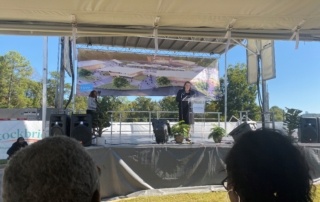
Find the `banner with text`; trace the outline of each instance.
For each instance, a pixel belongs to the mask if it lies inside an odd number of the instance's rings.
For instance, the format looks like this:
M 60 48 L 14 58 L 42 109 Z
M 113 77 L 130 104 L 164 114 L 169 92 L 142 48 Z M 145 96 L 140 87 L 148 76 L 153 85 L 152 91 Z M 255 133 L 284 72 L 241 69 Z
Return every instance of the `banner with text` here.
M 9 156 L 6 153 L 9 148 L 11 147 L 13 143 L 17 141 L 18 137 L 24 137 L 28 144 L 31 144 L 41 139 L 42 139 L 42 121 L 0 121 L 0 159 L 5 159 Z

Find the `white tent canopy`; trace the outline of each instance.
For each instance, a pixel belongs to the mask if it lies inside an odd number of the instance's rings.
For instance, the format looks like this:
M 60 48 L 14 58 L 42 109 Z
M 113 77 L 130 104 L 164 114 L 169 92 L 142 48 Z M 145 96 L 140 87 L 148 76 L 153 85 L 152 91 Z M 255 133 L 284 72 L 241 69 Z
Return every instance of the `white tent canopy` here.
M 226 49 L 228 49 L 230 38 L 239 39 L 279 39 L 286 40 L 293 39 L 297 41 L 301 40 L 320 41 L 320 0 L 210 0 L 81 0 L 34 0 L 30 1 L 22 0 L 0 0 L 0 33 L 4 34 L 27 35 L 61 36 L 86 37 L 81 43 L 101 43 L 102 37 L 108 36 L 112 38 L 103 42 L 114 45 L 118 37 L 122 37 L 121 44 L 130 44 L 129 38 L 137 37 L 131 46 L 138 47 L 142 37 L 147 37 L 163 38 L 158 47 L 166 46 L 166 39 L 171 37 L 177 40 L 183 39 L 187 42 L 183 44 L 170 43 L 167 48 L 176 50 L 184 48 L 188 51 L 222 53 L 225 47 L 220 44 L 210 48 L 211 43 L 227 41 Z M 46 85 L 47 63 L 47 47 L 44 47 L 44 78 L 43 89 Z M 43 117 L 45 117 L 46 100 L 43 100 Z M 148 40 L 143 46 L 147 48 L 152 41 Z M 209 44 L 203 46 L 202 42 L 206 40 Z M 43 122 L 43 136 L 46 126 Z M 194 45 L 189 45 L 191 41 L 196 41 Z M 158 40 L 154 40 L 157 47 Z M 179 47 L 172 48 L 175 44 Z M 75 41 L 72 47 L 75 48 Z M 96 39 L 89 37 L 97 37 Z
M 152 36 L 154 28 L 158 28 L 158 36 L 187 37 L 201 37 L 224 38 L 229 29 L 233 38 L 280 39 L 288 40 L 297 34 L 300 40 L 310 40 L 315 41 L 320 40 L 320 0 L 241 0 L 156 0 L 88 0 L 84 1 L 72 0 L 35 0 L 31 1 L 19 0 L 0 0 L 0 33 L 7 34 L 40 35 L 72 35 L 72 24 L 77 25 L 77 36 Z

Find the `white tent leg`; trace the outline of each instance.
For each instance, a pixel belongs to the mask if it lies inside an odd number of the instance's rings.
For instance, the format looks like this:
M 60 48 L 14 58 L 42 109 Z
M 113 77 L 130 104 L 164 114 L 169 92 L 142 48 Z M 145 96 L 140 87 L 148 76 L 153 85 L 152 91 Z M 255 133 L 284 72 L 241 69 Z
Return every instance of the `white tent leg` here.
M 46 136 L 46 118 L 47 100 L 47 83 L 48 65 L 48 37 L 46 36 L 43 41 L 43 82 L 42 101 L 42 138 L 45 138 Z
M 224 110 L 225 120 L 224 125 L 226 132 L 227 130 L 227 98 L 228 100 L 227 96 L 227 92 L 228 86 L 227 87 L 228 81 L 227 73 L 228 68 L 227 61 L 227 55 L 229 48 L 231 37 L 231 31 L 226 32 L 228 33 L 227 35 L 228 37 L 226 46 L 225 51 L 225 73 L 224 82 L 225 94 L 224 99 L 225 97 L 224 101 L 225 101 L 224 106 Z

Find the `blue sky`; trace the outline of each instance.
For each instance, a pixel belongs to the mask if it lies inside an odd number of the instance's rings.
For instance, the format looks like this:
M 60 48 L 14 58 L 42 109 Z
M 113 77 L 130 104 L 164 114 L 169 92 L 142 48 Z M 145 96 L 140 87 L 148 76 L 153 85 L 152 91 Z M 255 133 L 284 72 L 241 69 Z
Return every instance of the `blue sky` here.
M 281 108 L 289 107 L 290 108 L 297 108 L 310 113 L 320 113 L 320 95 L 319 91 L 320 83 L 320 42 L 300 42 L 298 49 L 295 49 L 295 41 L 276 41 L 275 44 L 276 78 L 271 80 L 267 81 L 270 101 L 270 107 L 275 105 Z M 34 78 L 38 79 L 42 79 L 43 51 L 43 37 L 12 36 L 0 35 L 0 54 L 3 55 L 9 51 L 16 51 L 30 61 L 35 71 Z M 48 52 L 49 56 L 48 61 L 49 71 L 57 71 L 58 45 L 58 37 L 49 37 L 49 48 Z M 227 65 L 234 65 L 238 63 L 246 63 L 246 53 L 245 48 L 239 46 L 229 50 L 227 57 Z M 222 54 L 219 59 L 220 76 L 224 75 L 225 60 Z

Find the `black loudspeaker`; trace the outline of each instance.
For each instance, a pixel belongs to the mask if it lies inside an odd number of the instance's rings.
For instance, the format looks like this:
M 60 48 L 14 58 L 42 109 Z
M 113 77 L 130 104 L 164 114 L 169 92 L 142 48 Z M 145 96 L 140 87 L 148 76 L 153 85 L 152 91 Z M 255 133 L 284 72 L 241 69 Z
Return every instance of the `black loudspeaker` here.
M 231 136 L 232 136 L 235 142 L 239 140 L 243 134 L 249 131 L 253 131 L 257 129 L 257 125 L 256 122 L 252 121 L 246 121 L 244 122 L 232 130 L 229 134 Z
M 49 136 L 54 136 L 61 135 L 70 136 L 70 117 L 66 114 L 51 114 L 50 118 L 49 129 Z
M 92 120 L 91 115 L 83 114 L 74 114 L 71 116 L 70 129 L 70 137 L 74 138 L 79 141 L 84 145 L 82 146 L 91 146 L 92 140 Z
M 298 131 L 298 133 L 299 139 L 301 143 L 318 143 L 319 141 L 319 117 L 301 117 L 300 120 Z
M 155 120 L 152 120 L 153 131 L 155 135 L 156 139 L 156 141 L 158 144 L 162 143 L 166 143 L 168 140 L 168 136 L 171 132 L 171 130 L 169 122 L 166 120 L 159 120 L 153 119 Z

